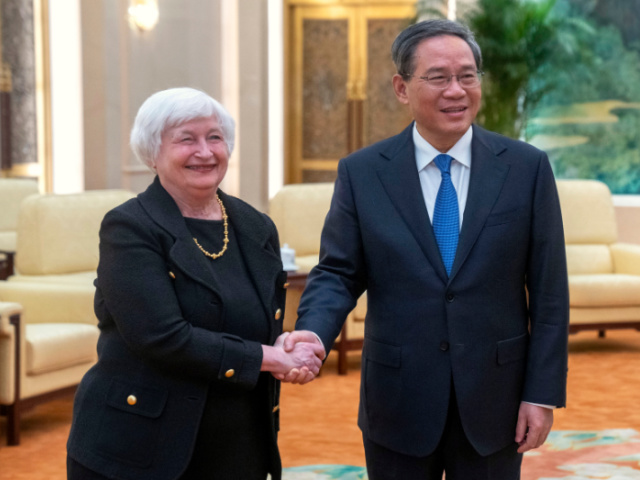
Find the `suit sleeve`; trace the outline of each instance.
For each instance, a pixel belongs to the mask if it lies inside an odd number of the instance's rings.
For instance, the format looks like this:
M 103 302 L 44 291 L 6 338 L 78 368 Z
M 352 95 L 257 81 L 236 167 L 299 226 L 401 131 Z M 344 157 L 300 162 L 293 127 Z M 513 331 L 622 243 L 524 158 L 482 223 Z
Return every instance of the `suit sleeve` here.
M 565 245 L 561 212 L 555 181 L 546 154 L 539 165 L 535 190 L 530 235 L 530 246 L 526 278 L 529 300 L 530 329 L 531 333 L 523 400 L 532 403 L 564 407 L 566 403 L 566 389 L 568 354 L 569 296 Z
M 358 214 L 347 163 L 343 159 L 338 166 L 338 174 L 329 212 L 326 218 L 321 237 L 320 256 L 319 263 L 310 273 L 305 290 L 301 298 L 296 326 L 297 330 L 311 330 L 319 336 L 328 352 L 339 334 L 347 316 L 355 306 L 357 300 L 366 288 L 366 276 Z
M 159 240 L 157 228 L 140 221 L 139 217 L 114 209 L 106 215 L 100 230 L 100 261 L 98 271 L 96 302 L 96 313 L 104 329 L 110 328 L 110 319 L 114 322 L 119 334 L 129 349 L 159 370 L 210 380 L 217 379 L 227 383 L 236 383 L 250 388 L 257 383 L 262 359 L 262 349 L 259 343 L 245 340 L 237 336 L 196 327 L 184 318 L 173 282 L 169 274 L 168 260 Z M 203 302 L 200 307 L 207 308 L 207 298 L 196 298 L 193 302 Z M 227 377 L 227 371 L 234 369 L 234 375 Z

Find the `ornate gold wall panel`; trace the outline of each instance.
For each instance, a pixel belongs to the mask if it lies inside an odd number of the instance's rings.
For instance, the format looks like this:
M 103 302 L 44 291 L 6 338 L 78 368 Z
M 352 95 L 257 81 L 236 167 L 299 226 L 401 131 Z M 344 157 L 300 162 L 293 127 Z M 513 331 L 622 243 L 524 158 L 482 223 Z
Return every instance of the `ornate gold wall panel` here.
M 405 107 L 396 100 L 391 82 L 395 69 L 390 57 L 390 47 L 395 37 L 415 15 L 415 0 L 288 0 L 285 21 L 287 26 L 285 95 L 286 107 L 286 183 L 302 183 L 334 180 L 339 159 L 353 151 L 399 132 L 411 119 Z
M 51 138 L 48 63 L 48 0 L 0 0 L 0 56 L 3 73 L 10 72 L 8 89 L 5 81 L 2 89 L 6 93 L 9 107 L 5 108 L 3 122 L 7 128 L 2 128 L 10 137 L 10 150 L 5 152 L 0 176 L 9 177 L 32 177 L 38 179 L 41 191 L 50 190 L 51 184 Z
M 348 21 L 343 19 L 303 19 L 303 54 L 302 131 L 303 159 L 317 159 L 341 157 L 347 153 L 347 102 L 345 86 L 348 80 Z
M 365 126 L 365 144 L 371 144 L 398 133 L 398 126 L 407 126 L 411 120 L 411 116 L 406 108 L 401 105 L 396 98 L 392 88 L 391 79 L 396 72 L 395 67 L 390 60 L 390 46 L 398 33 L 408 25 L 407 19 L 368 19 L 367 25 L 368 39 L 368 56 L 367 69 L 369 73 L 367 85 L 367 98 L 364 122 Z

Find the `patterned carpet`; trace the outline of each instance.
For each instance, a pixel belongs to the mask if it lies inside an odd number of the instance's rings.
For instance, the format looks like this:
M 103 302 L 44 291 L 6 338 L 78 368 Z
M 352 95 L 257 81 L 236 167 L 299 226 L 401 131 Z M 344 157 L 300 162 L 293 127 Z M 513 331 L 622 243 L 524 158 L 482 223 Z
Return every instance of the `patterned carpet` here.
M 599 431 L 552 431 L 545 445 L 538 450 L 527 453 L 523 463 L 523 480 L 640 480 L 640 434 L 634 429 L 612 429 Z M 368 480 L 365 467 L 338 465 L 314 465 L 310 466 L 288 468 L 284 470 L 283 480 Z
M 365 467 L 361 467 L 341 465 L 315 465 L 308 466 L 285 468 L 283 472 L 283 480 L 368 480 Z
M 532 452 L 525 457 L 523 480 L 640 480 L 640 434 L 634 429 L 611 429 L 599 431 L 556 431 L 551 433 L 547 441 L 539 451 Z
M 633 330 L 611 330 L 601 339 L 593 332 L 584 332 L 571 336 L 569 346 L 568 408 L 557 410 L 554 415 L 554 430 L 549 443 L 534 454 L 525 457 L 522 480 L 640 480 L 640 411 L 638 400 L 640 396 L 640 334 Z M 357 427 L 358 397 L 360 386 L 360 360 L 356 353 L 350 360 L 349 375 L 338 375 L 336 358 L 331 353 L 319 379 L 305 386 L 286 384 L 282 385 L 280 447 L 283 463 L 287 467 L 285 480 L 366 480 L 361 433 Z M 70 396 L 41 405 L 24 415 L 22 426 L 22 444 L 18 447 L 5 447 L 6 419 L 0 416 L 0 480 L 66 480 L 66 443 L 70 426 L 72 400 Z

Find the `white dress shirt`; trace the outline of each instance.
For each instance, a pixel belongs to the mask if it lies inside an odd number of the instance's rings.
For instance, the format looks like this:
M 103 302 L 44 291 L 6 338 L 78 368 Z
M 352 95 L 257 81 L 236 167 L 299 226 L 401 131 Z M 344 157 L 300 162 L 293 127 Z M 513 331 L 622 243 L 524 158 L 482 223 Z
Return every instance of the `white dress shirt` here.
M 419 134 L 414 122 L 413 131 L 416 163 L 425 202 L 431 222 L 433 222 L 434 207 L 441 180 L 441 171 L 433 161 L 435 157 L 442 153 L 446 153 L 453 158 L 450 169 L 451 177 L 458 199 L 459 213 L 459 223 L 461 228 L 468 194 L 471 162 L 471 146 L 473 131 L 471 126 L 467 131 L 449 151 L 441 152 L 436 149 Z

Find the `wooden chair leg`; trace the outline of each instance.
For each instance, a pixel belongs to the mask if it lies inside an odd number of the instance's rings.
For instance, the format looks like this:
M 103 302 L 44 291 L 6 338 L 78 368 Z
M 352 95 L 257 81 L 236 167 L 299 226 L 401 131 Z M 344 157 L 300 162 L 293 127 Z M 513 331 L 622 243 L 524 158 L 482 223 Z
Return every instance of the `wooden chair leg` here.
M 15 365 L 14 403 L 6 408 L 7 416 L 7 444 L 11 446 L 19 445 L 20 441 L 21 393 L 20 377 L 21 367 L 21 336 L 20 328 L 21 316 L 17 314 L 10 317 L 9 321 L 15 328 L 15 357 L 14 361 Z
M 347 353 L 346 349 L 342 348 L 340 348 L 338 352 L 338 373 L 341 375 L 346 375 L 348 372 L 348 362 Z
M 16 446 L 20 444 L 20 405 L 18 400 L 16 403 L 7 407 L 7 445 L 12 446 Z
M 341 375 L 346 375 L 348 372 L 348 358 L 347 354 L 348 350 L 348 344 L 346 324 L 342 326 L 341 337 L 337 348 L 338 354 L 338 373 Z

